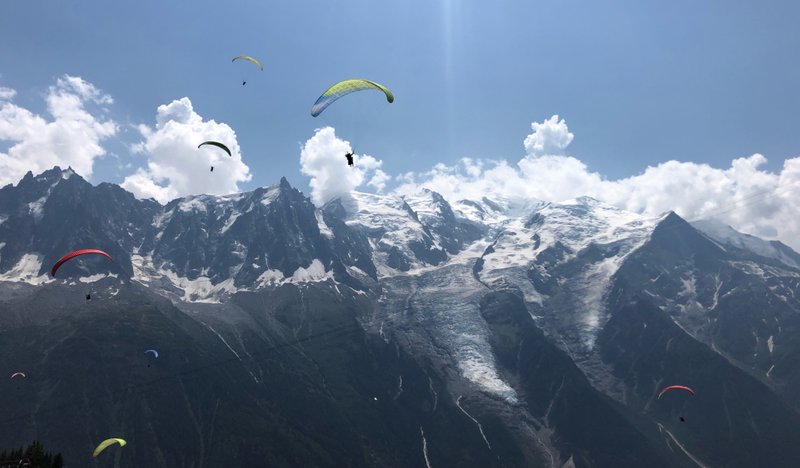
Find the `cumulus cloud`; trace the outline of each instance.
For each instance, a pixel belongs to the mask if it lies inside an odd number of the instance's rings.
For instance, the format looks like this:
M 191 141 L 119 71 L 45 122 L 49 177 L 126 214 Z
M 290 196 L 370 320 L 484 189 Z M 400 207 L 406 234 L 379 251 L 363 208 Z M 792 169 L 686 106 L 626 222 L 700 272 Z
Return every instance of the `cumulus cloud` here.
M 326 127 L 321 129 L 317 129 L 311 138 L 305 142 L 302 148 L 300 160 L 302 173 L 311 177 L 310 185 L 312 201 L 319 206 L 337 197 L 348 194 L 364 183 L 367 177 L 371 176 L 366 184 L 380 191 L 384 190 L 386 183 L 390 180 L 390 176 L 380 169 L 382 162 L 369 155 L 362 155 L 356 154 L 354 158 L 355 166 L 349 167 L 346 162 L 345 153 L 352 151 L 350 143 L 336 137 L 334 128 Z
M 70 166 L 85 177 L 91 178 L 95 159 L 105 154 L 101 142 L 117 133 L 117 124 L 112 120 L 103 118 L 99 109 L 92 113 L 86 106 L 112 104 L 112 98 L 81 78 L 66 75 L 57 79 L 56 84 L 48 89 L 45 100 L 50 118 L 30 111 L 13 103 L 16 91 L 9 88 L 0 87 L 0 141 L 10 141 L 11 145 L 6 153 L 0 152 L 0 185 L 17 182 L 28 170 L 38 173 L 58 165 L 64 167 Z
M 218 195 L 239 192 L 238 183 L 251 180 L 248 166 L 244 164 L 234 130 L 227 124 L 205 119 L 195 112 L 189 98 L 185 97 L 157 107 L 155 127 L 141 125 L 137 128 L 144 140 L 131 146 L 132 151 L 144 155 L 147 159 L 146 165 L 127 177 L 120 185 L 141 198 L 153 198 L 162 203 L 178 197 L 202 193 Z M 212 140 L 224 143 L 232 152 L 231 158 L 219 148 L 208 146 L 198 149 L 200 142 Z M 214 165 L 214 172 L 209 170 Z
M 743 232 L 770 239 L 779 239 L 795 248 L 800 248 L 800 219 L 794 202 L 800 195 L 800 157 L 786 160 L 781 171 L 776 174 L 762 168 L 768 160 L 760 154 L 734 159 L 729 168 L 715 168 L 703 163 L 669 161 L 647 168 L 643 173 L 621 179 L 611 180 L 591 170 L 581 161 L 564 153 L 573 138 L 564 120 L 554 116 L 544 122 L 532 124 L 533 133 L 524 139 L 525 156 L 514 164 L 504 161 L 463 159 L 453 166 L 438 164 L 426 172 L 405 174 L 398 178 L 402 184 L 394 190 L 400 194 L 416 192 L 422 188 L 434 189 L 452 202 L 462 199 L 479 199 L 484 196 L 516 201 L 535 199 L 557 202 L 580 196 L 589 196 L 627 210 L 653 216 L 672 210 L 689 220 L 713 217 Z
M 547 154 L 561 154 L 571 142 L 575 136 L 569 131 L 564 119 L 559 120 L 559 115 L 554 115 L 549 119 L 541 123 L 533 122 L 531 125 L 533 133 L 527 136 L 523 143 L 527 153 L 530 156 L 539 156 Z

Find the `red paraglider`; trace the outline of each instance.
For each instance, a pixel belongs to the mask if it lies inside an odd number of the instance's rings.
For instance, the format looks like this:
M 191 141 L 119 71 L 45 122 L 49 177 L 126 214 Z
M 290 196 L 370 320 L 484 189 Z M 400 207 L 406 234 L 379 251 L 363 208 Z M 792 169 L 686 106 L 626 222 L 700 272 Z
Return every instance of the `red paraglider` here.
M 658 399 L 660 399 L 667 391 L 674 390 L 684 390 L 688 392 L 693 396 L 695 394 L 693 390 L 690 388 L 686 386 L 676 385 L 671 385 L 673 386 L 668 386 L 664 388 L 660 391 L 658 395 Z
M 80 249 L 67 254 L 57 261 L 53 266 L 51 270 L 51 276 L 55 277 L 56 272 L 60 267 L 64 263 L 75 257 L 82 255 L 89 254 L 99 254 L 107 257 L 109 261 L 113 261 L 111 256 L 105 252 L 101 250 L 95 249 Z

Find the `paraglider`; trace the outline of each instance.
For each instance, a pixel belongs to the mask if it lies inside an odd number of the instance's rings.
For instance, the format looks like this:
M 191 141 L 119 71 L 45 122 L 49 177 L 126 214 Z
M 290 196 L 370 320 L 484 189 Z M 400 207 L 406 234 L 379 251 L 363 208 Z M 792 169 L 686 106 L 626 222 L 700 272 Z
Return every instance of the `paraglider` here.
M 311 112 L 312 117 L 316 117 L 330 105 L 341 97 L 354 92 L 365 90 L 374 89 L 383 92 L 386 96 L 388 102 L 391 103 L 394 101 L 394 97 L 390 90 L 384 86 L 375 82 L 363 79 L 350 79 L 336 83 L 327 89 L 317 100 L 312 107 Z
M 27 377 L 25 373 L 21 372 L 15 372 L 15 373 L 11 375 L 10 380 L 13 381 L 15 377 L 22 377 L 26 379 L 27 379 Z M 17 387 L 18 390 L 20 388 L 18 384 Z
M 659 400 L 666 393 L 672 390 L 682 390 L 688 392 L 692 396 L 694 396 L 694 391 L 690 388 L 686 386 L 678 385 L 672 385 L 664 388 L 660 391 L 658 395 Z M 685 422 L 684 416 L 679 416 L 680 422 Z
M 263 66 L 260 61 L 252 57 L 248 56 L 237 56 L 232 59 L 232 62 L 235 62 L 237 60 L 241 60 L 248 61 L 254 64 L 258 67 L 260 71 L 263 71 Z M 242 86 L 246 85 L 247 80 L 243 80 Z
M 353 167 L 354 163 L 353 162 L 353 153 L 349 152 L 345 154 L 345 156 L 347 160 L 347 164 L 351 167 Z
M 105 256 L 109 261 L 113 261 L 112 257 L 104 251 L 96 249 L 81 249 L 69 253 L 64 256 L 56 262 L 53 266 L 51 270 L 51 276 L 54 277 L 58 269 L 66 262 L 75 257 L 88 254 L 99 254 Z
M 212 145 L 222 149 L 223 150 L 230 156 L 232 156 L 232 154 L 230 150 L 227 146 L 222 143 L 215 141 L 206 141 L 198 145 L 198 149 L 203 146 L 206 145 Z
M 120 445 L 120 447 L 125 446 L 127 442 L 120 438 L 109 438 L 100 443 L 96 448 L 93 453 L 93 457 L 97 457 L 100 453 L 108 447 L 116 443 Z
M 203 146 L 206 145 L 210 145 L 215 146 L 225 151 L 229 156 L 230 157 L 232 157 L 232 154 L 229 148 L 225 145 L 219 142 L 215 141 L 206 141 L 198 145 L 198 149 Z M 212 164 L 210 171 L 210 172 L 214 172 L 214 167 Z
M 677 385 L 672 385 L 664 388 L 660 391 L 658 395 L 658 399 L 659 399 L 667 392 L 671 390 L 683 390 L 689 392 L 692 396 L 696 393 L 690 388 L 685 386 Z
M 145 350 L 144 353 L 145 355 L 149 353 L 153 355 L 155 357 L 153 358 L 158 358 L 159 354 L 156 350 L 152 349 L 147 349 L 149 350 Z M 148 362 L 147 367 L 151 367 L 151 366 Z

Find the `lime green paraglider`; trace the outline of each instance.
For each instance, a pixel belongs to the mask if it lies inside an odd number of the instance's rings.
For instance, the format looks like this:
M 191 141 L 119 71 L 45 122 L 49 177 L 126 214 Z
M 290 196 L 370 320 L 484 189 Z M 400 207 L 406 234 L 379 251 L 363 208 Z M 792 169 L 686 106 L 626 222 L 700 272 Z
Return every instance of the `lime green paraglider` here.
M 255 64 L 262 72 L 263 70 L 263 66 L 260 61 L 252 57 L 248 56 L 237 56 L 232 59 L 232 63 L 233 62 L 237 60 L 243 60 L 248 61 Z
M 93 453 L 93 457 L 97 457 L 103 450 L 112 445 L 116 443 L 120 445 L 120 447 L 125 446 L 127 442 L 120 438 L 109 438 L 100 443 L 94 451 Z
M 318 99 L 312 107 L 311 114 L 314 118 L 317 116 L 336 100 L 348 94 L 359 91 L 373 89 L 383 92 L 386 96 L 388 102 L 391 103 L 394 101 L 394 97 L 390 90 L 384 86 L 373 81 L 362 79 L 350 79 L 336 83 L 326 90 Z

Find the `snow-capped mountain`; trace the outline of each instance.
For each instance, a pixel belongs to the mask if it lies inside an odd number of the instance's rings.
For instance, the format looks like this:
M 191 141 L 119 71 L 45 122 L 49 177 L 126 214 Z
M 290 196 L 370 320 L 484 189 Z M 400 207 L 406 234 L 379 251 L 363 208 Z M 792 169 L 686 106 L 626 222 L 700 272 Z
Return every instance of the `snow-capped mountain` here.
M 689 224 L 672 212 L 650 219 L 585 197 L 560 203 L 503 199 L 461 200 L 451 203 L 430 190 L 404 196 L 353 193 L 318 208 L 286 181 L 242 194 L 187 196 L 164 205 L 138 199 L 111 183 L 93 186 L 72 171 L 56 168 L 0 190 L 0 365 L 31 370 L 25 405 L 8 399 L 0 404 L 0 420 L 18 422 L 0 426 L 0 439 L 17 441 L 34 434 L 69 457 L 80 457 L 81 444 L 106 432 L 135 434 L 124 466 L 217 466 L 221 461 L 238 466 L 704 466 L 793 466 L 800 453 L 792 435 L 800 431 L 800 372 L 795 364 L 800 357 L 800 256 L 783 244 L 764 241 L 709 222 Z M 65 264 L 56 280 L 47 275 L 50 265 L 68 250 L 98 247 L 113 255 L 113 263 L 85 257 Z M 696 396 L 656 399 L 658 390 L 668 384 L 691 385 Z M 158 367 L 146 368 L 138 360 L 143 346 L 160 348 Z M 88 401 L 97 401 L 92 418 L 78 418 Z M 95 299 L 85 302 L 82 293 L 90 289 Z M 80 429 L 65 431 L 67 421 Z
M 713 219 L 694 221 L 691 225 L 721 245 L 723 249 L 728 248 L 737 249 L 767 258 L 775 259 L 793 268 L 800 268 L 800 255 L 789 247 L 779 241 L 766 241 L 751 235 L 740 233 L 728 225 Z

